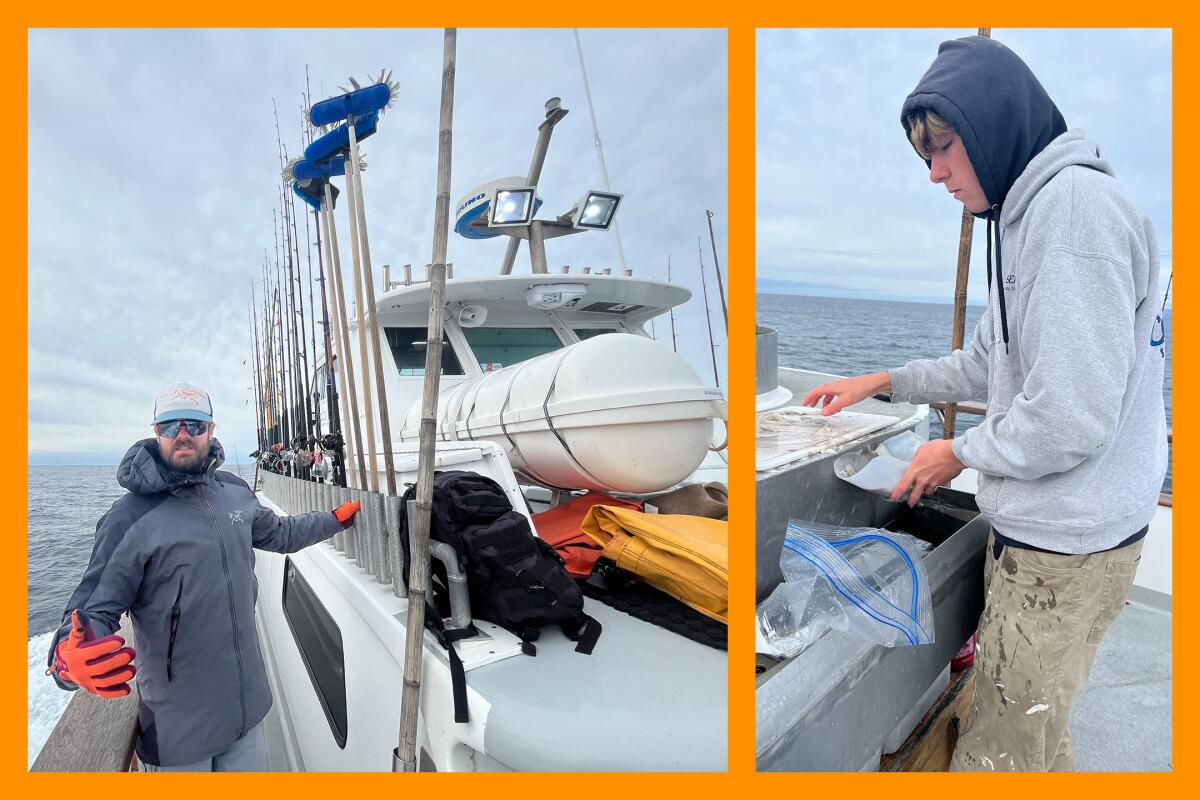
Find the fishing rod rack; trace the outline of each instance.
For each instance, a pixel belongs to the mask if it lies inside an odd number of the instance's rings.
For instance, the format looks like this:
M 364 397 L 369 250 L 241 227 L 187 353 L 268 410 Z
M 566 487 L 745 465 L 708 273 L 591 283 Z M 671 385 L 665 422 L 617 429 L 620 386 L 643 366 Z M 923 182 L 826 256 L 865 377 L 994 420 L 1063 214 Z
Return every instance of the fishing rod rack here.
M 363 489 L 347 488 L 263 471 L 260 475 L 260 488 L 281 510 L 290 515 L 319 511 L 328 512 L 346 502 L 360 502 L 361 508 L 352 527 L 333 535 L 331 542 L 334 549 L 374 578 L 377 583 L 391 586 L 394 596 L 407 599 L 403 570 L 403 554 L 399 537 L 402 499 L 398 496 Z

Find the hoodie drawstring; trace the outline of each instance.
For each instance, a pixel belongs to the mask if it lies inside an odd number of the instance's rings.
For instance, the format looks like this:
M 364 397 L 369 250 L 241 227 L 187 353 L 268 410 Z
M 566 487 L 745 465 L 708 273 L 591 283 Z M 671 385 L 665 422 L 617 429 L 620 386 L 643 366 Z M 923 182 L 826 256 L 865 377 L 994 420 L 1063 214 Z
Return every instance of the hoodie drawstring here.
M 987 252 L 988 288 L 990 293 L 992 285 L 992 226 L 995 225 L 996 247 L 996 270 L 998 277 L 998 297 L 1003 341 L 1006 355 L 1009 353 L 1009 334 L 1007 322 L 1004 280 L 1000 227 L 1000 204 L 991 206 L 990 212 L 986 220 L 987 242 Z

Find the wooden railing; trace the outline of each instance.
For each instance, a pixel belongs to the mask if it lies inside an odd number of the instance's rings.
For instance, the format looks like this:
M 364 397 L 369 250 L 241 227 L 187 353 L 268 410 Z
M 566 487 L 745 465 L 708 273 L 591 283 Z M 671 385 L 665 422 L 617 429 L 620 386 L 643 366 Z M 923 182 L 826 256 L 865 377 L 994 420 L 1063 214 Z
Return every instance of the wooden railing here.
M 31 768 L 34 772 L 120 772 L 129 771 L 133 758 L 137 719 L 138 696 L 135 684 L 132 693 L 124 698 L 105 699 L 81 690 L 75 693 Z M 135 647 L 131 622 L 126 614 L 118 632 L 130 647 Z

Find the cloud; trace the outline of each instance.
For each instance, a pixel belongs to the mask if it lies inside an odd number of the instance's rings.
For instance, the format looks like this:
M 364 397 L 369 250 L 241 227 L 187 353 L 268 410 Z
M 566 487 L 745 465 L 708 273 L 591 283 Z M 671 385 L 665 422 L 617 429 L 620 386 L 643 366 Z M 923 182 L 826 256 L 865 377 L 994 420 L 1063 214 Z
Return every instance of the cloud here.
M 971 30 L 760 30 L 757 43 L 757 273 L 759 286 L 823 286 L 847 296 L 952 297 L 962 207 L 928 182 L 928 172 L 905 140 L 899 120 L 900 104 L 930 64 L 941 41 L 975 33 Z M 1112 162 L 1123 189 L 1152 221 L 1163 253 L 1171 250 L 1171 30 L 1046 30 L 995 29 L 993 35 L 1017 52 L 1032 68 L 1073 127 L 1082 127 Z M 985 290 L 983 225 L 974 224 L 970 299 L 982 303 Z M 1165 257 L 1161 266 L 1164 286 L 1170 263 Z
M 401 84 L 396 104 L 363 148 L 369 164 L 363 180 L 376 280 L 383 265 L 413 264 L 418 274 L 431 258 L 442 46 L 441 30 L 32 30 L 29 35 L 29 449 L 120 455 L 132 440 L 148 434 L 149 405 L 159 387 L 186 378 L 211 391 L 221 440 L 248 452 L 255 438 L 251 383 L 250 282 L 255 280 L 260 301 L 264 254 L 274 264 L 273 210 L 278 209 L 279 161 L 273 99 L 288 155 L 299 153 L 306 64 L 314 100 L 334 94 L 349 74 L 360 78 L 389 67 Z M 724 267 L 726 207 L 726 36 L 722 30 L 580 30 L 611 186 L 626 195 L 619 222 L 627 264 L 638 275 L 666 279 L 667 258 L 673 257 L 673 278 L 695 295 L 676 315 L 684 354 L 700 375 L 711 375 L 696 248 L 701 235 L 720 360 L 725 352 L 704 211 L 714 211 L 718 253 Z M 451 201 L 485 180 L 526 173 L 545 99 L 559 95 L 571 114 L 556 128 L 539 189 L 550 213 L 564 210 L 587 189 L 602 185 L 573 37 L 569 30 L 459 30 Z M 613 236 L 596 234 L 556 239 L 549 250 L 551 265 L 617 266 Z M 505 245 L 499 241 L 471 242 L 452 235 L 448 255 L 458 276 L 497 273 Z M 339 209 L 344 269 L 350 265 L 345 210 Z M 308 261 L 301 255 L 297 284 L 308 286 Z M 524 250 L 515 271 L 529 271 Z

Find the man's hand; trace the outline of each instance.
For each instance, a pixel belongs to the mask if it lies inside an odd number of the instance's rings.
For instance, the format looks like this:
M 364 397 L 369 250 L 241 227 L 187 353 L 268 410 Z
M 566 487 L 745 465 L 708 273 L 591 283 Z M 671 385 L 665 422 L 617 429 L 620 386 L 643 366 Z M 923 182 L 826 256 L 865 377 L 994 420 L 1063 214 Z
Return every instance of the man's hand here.
M 947 484 L 964 470 L 965 466 L 955 455 L 952 449 L 952 440 L 941 439 L 932 441 L 919 447 L 910 465 L 891 494 L 891 500 L 898 502 L 911 485 L 912 488 L 907 501 L 910 507 L 915 506 L 922 496 L 930 493 L 939 486 Z
M 126 647 L 123 637 L 112 635 L 91 641 L 91 633 L 81 621 L 77 610 L 72 612 L 72 627 L 67 639 L 61 642 L 56 649 L 56 663 L 54 668 L 60 677 L 98 696 L 109 698 L 126 696 L 131 692 L 128 682 L 136 675 L 136 668 L 131 664 L 136 654 L 132 648 Z
M 847 406 L 854 404 L 874 395 L 891 389 L 890 375 L 886 371 L 867 375 L 837 380 L 822 385 L 809 392 L 802 401 L 803 406 L 812 407 L 823 401 L 822 415 L 827 416 L 837 413 Z
M 345 528 L 351 527 L 354 523 L 354 517 L 359 511 L 361 507 L 360 503 L 356 501 L 349 501 L 341 505 L 332 512 L 337 520 Z

